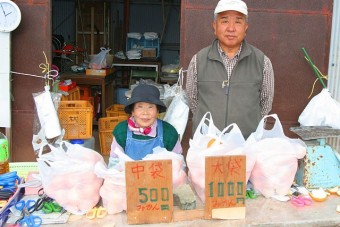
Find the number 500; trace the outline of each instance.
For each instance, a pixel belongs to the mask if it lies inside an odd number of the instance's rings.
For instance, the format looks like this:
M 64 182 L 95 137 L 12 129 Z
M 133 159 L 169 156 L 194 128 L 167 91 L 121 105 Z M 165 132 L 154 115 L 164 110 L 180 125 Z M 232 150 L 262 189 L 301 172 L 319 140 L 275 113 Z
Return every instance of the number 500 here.
M 149 188 L 139 188 L 139 192 L 140 200 L 139 198 L 140 203 L 147 203 L 150 199 L 150 202 L 155 202 L 159 201 L 158 194 L 159 191 L 155 188 L 147 189 Z M 161 201 L 169 201 L 169 193 L 168 188 L 161 188 L 160 191 L 161 197 Z

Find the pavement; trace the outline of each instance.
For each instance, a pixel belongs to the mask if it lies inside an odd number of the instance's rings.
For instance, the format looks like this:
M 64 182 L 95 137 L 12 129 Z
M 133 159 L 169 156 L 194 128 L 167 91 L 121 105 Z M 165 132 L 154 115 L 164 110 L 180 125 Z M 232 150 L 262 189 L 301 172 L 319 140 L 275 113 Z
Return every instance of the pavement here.
M 146 224 L 134 225 L 129 225 L 127 222 L 127 216 L 125 212 L 122 212 L 118 214 L 108 215 L 102 219 L 89 220 L 82 216 L 71 215 L 67 223 L 65 224 L 48 225 L 48 226 L 63 227 L 63 226 L 74 227 L 78 226 L 85 227 L 95 226 L 112 227 L 131 226 L 142 227 L 147 226 L 151 227 L 156 226 L 197 227 L 209 226 L 220 227 L 245 227 L 256 226 L 277 227 L 286 226 L 303 227 L 340 227 L 340 213 L 336 211 L 336 207 L 340 204 L 340 196 L 334 195 L 330 195 L 325 202 L 315 202 L 310 206 L 298 207 L 294 206 L 289 202 L 282 202 L 272 199 L 268 199 L 261 196 L 255 199 L 246 199 L 246 215 L 245 219 L 235 220 L 204 220 L 204 209 L 202 204 L 198 204 L 197 210 L 185 211 L 180 211 L 175 209 L 173 218 L 175 222 L 169 223 Z

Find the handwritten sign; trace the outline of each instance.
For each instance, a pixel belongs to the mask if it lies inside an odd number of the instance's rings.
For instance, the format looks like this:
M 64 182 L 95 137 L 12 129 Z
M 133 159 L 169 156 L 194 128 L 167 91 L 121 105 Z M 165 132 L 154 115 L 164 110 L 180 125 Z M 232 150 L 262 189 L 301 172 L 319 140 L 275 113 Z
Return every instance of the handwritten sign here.
M 127 204 L 127 212 L 128 224 L 145 224 L 165 222 L 168 223 L 173 221 L 173 203 L 172 180 L 172 160 L 153 160 L 151 161 L 142 161 L 126 162 L 126 182 Z
M 228 156 L 206 157 L 205 162 L 205 219 L 240 219 L 245 218 L 245 208 L 246 186 L 246 157 L 241 155 L 236 156 Z

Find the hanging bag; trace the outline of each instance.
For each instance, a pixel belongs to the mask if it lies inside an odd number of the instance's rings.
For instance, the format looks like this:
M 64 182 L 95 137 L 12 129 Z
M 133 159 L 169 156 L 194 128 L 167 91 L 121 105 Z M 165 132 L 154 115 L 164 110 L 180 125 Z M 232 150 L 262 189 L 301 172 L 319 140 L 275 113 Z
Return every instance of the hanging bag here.
M 165 115 L 164 120 L 168 122 L 175 127 L 177 131 L 180 136 L 180 140 L 182 140 L 186 127 L 188 119 L 189 113 L 189 108 L 187 99 L 186 94 L 182 87 L 183 85 L 183 72 L 182 67 L 179 71 L 179 77 L 177 82 L 174 86 L 176 91 L 175 95 L 172 100 L 170 105 L 167 110 Z
M 323 89 L 321 92 L 312 98 L 301 114 L 298 119 L 299 123 L 304 126 L 329 126 L 340 130 L 340 122 L 339 118 L 340 112 L 340 103 L 336 101 L 336 100 L 332 98 L 330 93 L 327 89 Z

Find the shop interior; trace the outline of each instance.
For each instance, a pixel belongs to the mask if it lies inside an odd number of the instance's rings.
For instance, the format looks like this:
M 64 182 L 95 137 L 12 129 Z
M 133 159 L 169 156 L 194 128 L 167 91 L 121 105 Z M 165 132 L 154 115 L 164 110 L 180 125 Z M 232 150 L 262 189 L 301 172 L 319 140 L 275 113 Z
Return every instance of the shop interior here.
M 89 142 L 98 150 L 108 149 L 100 145 L 98 127 L 100 118 L 111 117 L 117 106 L 126 104 L 128 98 L 127 94 L 137 83 L 154 83 L 162 93 L 164 84 L 174 85 L 178 80 L 180 45 L 180 0 L 136 0 L 124 1 L 120 0 L 102 1 L 70 0 L 54 0 L 52 4 L 52 64 L 58 68 L 61 83 L 72 81 L 75 86 L 66 86 L 67 91 L 70 95 L 63 100 L 70 100 L 79 99 L 89 101 L 93 106 L 93 134 L 96 142 Z M 108 51 L 106 57 L 107 67 L 112 69 L 104 76 L 88 76 L 86 69 L 90 68 L 89 64 L 93 58 L 100 54 L 103 48 Z M 139 49 L 138 54 L 134 53 L 135 49 Z M 108 131 L 112 131 L 111 127 Z
M 1 212 L 0 221 L 4 223 L 10 208 L 17 208 L 16 203 L 23 192 L 42 201 L 49 197 L 41 196 L 41 191 L 54 198 L 50 192 L 60 192 L 57 202 L 66 200 L 87 206 L 82 211 L 94 207 L 81 216 L 71 206 L 50 214 L 41 211 L 38 217 L 50 216 L 51 226 L 127 226 L 133 224 L 155 223 L 159 226 L 242 226 L 246 225 L 297 226 L 336 226 L 340 223 L 339 186 L 339 154 L 325 143 L 325 135 L 301 138 L 306 142 L 306 155 L 303 159 L 292 157 L 288 152 L 296 150 L 286 146 L 278 146 L 277 139 L 287 139 L 295 145 L 301 144 L 287 134 L 273 137 L 272 146 L 268 146 L 268 154 L 274 159 L 266 159 L 262 154 L 258 155 L 263 167 L 270 167 L 271 176 L 280 183 L 285 183 L 280 178 L 287 171 L 292 173 L 295 167 L 279 170 L 277 162 L 286 167 L 281 155 L 288 155 L 294 165 L 298 166 L 297 183 L 285 182 L 290 189 L 289 195 L 266 198 L 245 187 L 244 180 L 234 177 L 230 181 L 231 174 L 224 169 L 222 178 L 212 172 L 221 165 L 212 165 L 213 159 L 207 158 L 209 169 L 196 164 L 197 170 L 188 168 L 193 173 L 206 173 L 196 175 L 198 181 L 212 179 L 210 186 L 219 191 L 209 198 L 221 199 L 217 209 L 212 209 L 211 200 L 203 200 L 205 194 L 196 194 L 202 190 L 194 190 L 187 185 L 179 191 L 171 191 L 173 182 L 170 177 L 162 177 L 155 188 L 151 178 L 144 185 L 145 174 L 137 184 L 130 171 L 128 185 L 123 177 L 126 173 L 121 171 L 119 177 L 127 186 L 120 185 L 120 181 L 113 179 L 115 185 L 108 190 L 105 199 L 118 205 L 119 210 L 105 217 L 107 211 L 99 204 L 99 189 L 103 182 L 94 177 L 93 165 L 99 158 L 105 168 L 101 155 L 107 161 L 112 140 L 112 130 L 117 122 L 127 119 L 123 109 L 125 101 L 137 81 L 149 79 L 159 85 L 174 85 L 180 73 L 175 70 L 181 57 L 181 67 L 186 67 L 194 52 L 211 40 L 211 10 L 215 6 L 213 1 L 147 0 L 53 0 L 44 2 L 16 1 L 22 10 L 22 23 L 12 34 L 12 84 L 13 96 L 11 112 L 13 116 L 12 128 L 0 128 L 1 133 L 6 130 L 7 139 L 0 138 L 9 145 L 3 146 L 5 152 L 10 151 L 11 158 L 2 163 L 4 171 L 17 171 L 19 176 L 34 184 L 35 172 L 40 171 L 47 181 L 54 180 L 54 187 L 26 186 L 17 191 Z M 312 4 L 290 1 L 248 1 L 251 14 L 251 28 L 247 37 L 252 43 L 261 46 L 272 60 L 275 67 L 276 90 L 273 112 L 279 114 L 282 124 L 281 129 L 291 130 L 309 100 L 308 96 L 316 78 L 301 52 L 302 45 L 308 49 L 315 63 L 323 73 L 327 71 L 331 28 L 333 1 L 316 1 Z M 51 109 L 55 110 L 49 92 L 41 92 L 47 78 L 24 77 L 15 72 L 26 73 L 40 71 L 37 66 L 42 62 L 40 52 L 47 50 L 51 51 L 53 69 L 59 69 L 57 93 L 63 93 L 62 100 L 72 103 L 61 102 L 57 113 L 61 125 L 67 134 L 62 139 L 82 146 L 68 144 L 67 155 L 73 152 L 70 159 L 71 164 L 56 165 L 42 159 L 52 153 L 37 154 L 46 143 L 55 143 L 54 139 L 47 141 L 44 135 L 35 131 L 39 125 L 36 105 L 34 97 L 48 96 Z M 137 200 L 136 188 L 142 186 L 141 198 L 148 193 L 153 203 L 157 194 L 163 197 L 156 202 L 169 200 L 164 196 L 184 192 L 166 215 L 166 223 L 160 214 L 146 212 L 140 218 L 123 206 Z M 112 61 L 107 68 L 98 70 L 97 75 L 89 74 L 85 68 L 100 51 L 101 46 L 110 52 L 106 61 Z M 225 193 L 234 192 L 236 181 L 239 186 L 242 207 L 236 207 L 224 198 Z M 135 45 L 144 47 L 139 59 L 120 59 L 121 53 L 125 54 Z M 187 153 L 192 130 L 185 130 L 183 151 Z M 14 224 L 18 218 L 37 217 L 21 211 L 15 218 L 7 222 Z M 182 164 L 176 164 L 178 177 L 185 180 L 187 175 L 183 173 Z M 243 157 L 239 176 L 249 174 Z M 192 145 L 191 154 L 196 154 L 202 160 L 206 158 Z M 30 205 L 28 200 L 21 200 L 17 211 Z M 212 157 L 222 161 L 225 167 L 231 163 L 229 158 Z M 65 177 L 64 173 L 75 169 L 78 174 Z M 47 175 L 52 167 L 60 174 L 56 176 Z M 321 83 L 316 84 L 314 96 L 322 89 Z M 157 38 L 147 40 L 145 35 L 157 34 Z M 88 172 L 78 171 L 87 165 L 92 169 Z M 167 166 L 165 176 L 170 176 L 172 166 Z M 39 164 L 44 163 L 43 167 L 39 166 L 35 155 L 42 155 Z M 302 195 L 311 196 L 310 200 L 301 201 Z M 222 145 L 209 138 L 208 144 Z M 144 36 L 141 40 L 128 35 L 139 35 Z M 276 193 L 282 189 L 282 185 L 271 192 Z M 191 129 L 191 120 L 189 116 L 187 128 Z M 59 81 L 72 81 L 64 86 Z M 45 127 L 56 131 L 59 127 Z M 264 176 L 270 172 L 263 168 Z M 266 151 L 259 146 L 259 152 Z M 91 157 L 85 152 L 91 150 Z M 180 30 L 181 15 L 183 26 Z M 47 107 L 45 99 L 42 107 Z M 58 121 L 45 121 L 52 124 Z M 200 28 L 194 27 L 199 22 Z M 22 52 L 24 46 L 28 51 Z
M 60 67 L 62 71 L 71 71 L 70 67 L 75 64 L 80 64 L 85 60 L 90 60 L 91 56 L 99 54 L 101 46 L 110 50 L 109 55 L 119 56 L 119 54 L 126 55 L 126 52 L 138 46 L 145 48 L 139 59 L 142 60 L 160 62 L 161 66 L 172 65 L 178 65 L 179 59 L 180 19 L 180 0 L 139 0 L 125 1 L 117 0 L 105 1 L 63 0 L 61 1 L 52 1 L 52 42 L 54 63 Z M 144 39 L 143 33 L 148 33 L 154 35 L 151 39 Z M 119 85 L 126 86 L 129 81 L 117 81 Z M 137 41 L 138 38 L 132 37 L 135 33 L 142 35 L 142 39 Z M 72 53 L 66 55 L 60 54 L 71 49 Z M 160 68 L 160 73 L 159 78 L 163 74 Z

